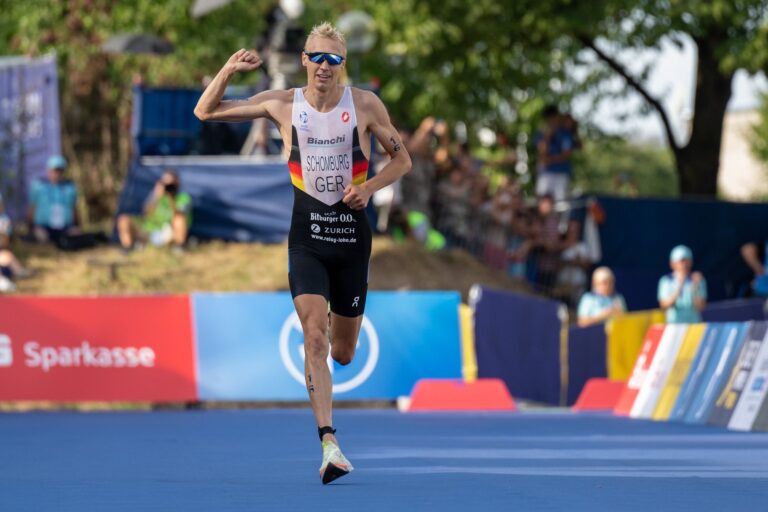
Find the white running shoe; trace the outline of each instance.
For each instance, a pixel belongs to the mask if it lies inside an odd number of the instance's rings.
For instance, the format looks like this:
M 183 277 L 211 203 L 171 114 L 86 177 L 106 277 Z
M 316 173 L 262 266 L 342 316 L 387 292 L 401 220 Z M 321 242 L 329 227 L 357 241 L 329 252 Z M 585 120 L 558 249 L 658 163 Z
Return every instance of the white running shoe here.
M 323 453 L 323 460 L 319 471 L 323 484 L 327 484 L 349 473 L 354 469 L 350 462 L 345 457 L 337 445 L 328 441 L 322 441 Z

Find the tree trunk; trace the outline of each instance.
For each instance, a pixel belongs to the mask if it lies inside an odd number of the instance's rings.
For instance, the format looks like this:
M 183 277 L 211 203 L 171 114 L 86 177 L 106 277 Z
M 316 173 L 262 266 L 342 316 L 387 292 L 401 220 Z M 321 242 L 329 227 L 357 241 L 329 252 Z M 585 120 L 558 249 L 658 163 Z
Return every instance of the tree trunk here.
M 702 38 L 694 38 L 698 51 L 698 57 L 694 106 L 690 138 L 686 146 L 675 151 L 676 164 L 681 196 L 704 196 L 715 197 L 717 193 L 722 134 L 725 111 L 732 92 L 731 88 L 733 72 L 723 73 L 720 69 L 720 64 L 716 54 L 720 37 L 709 35 Z

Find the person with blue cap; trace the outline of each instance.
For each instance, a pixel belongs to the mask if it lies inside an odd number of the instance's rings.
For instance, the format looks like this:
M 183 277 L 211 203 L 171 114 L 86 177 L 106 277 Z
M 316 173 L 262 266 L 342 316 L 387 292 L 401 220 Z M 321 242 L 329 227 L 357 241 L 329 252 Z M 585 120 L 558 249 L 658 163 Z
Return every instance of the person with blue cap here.
M 57 245 L 61 245 L 62 239 L 67 236 L 77 234 L 78 217 L 76 208 L 77 200 L 77 190 L 75 184 L 70 180 L 65 178 L 65 171 L 67 167 L 67 162 L 63 156 L 54 155 L 47 159 L 47 179 L 37 180 L 32 183 L 29 196 L 29 208 L 28 217 L 33 238 L 39 242 L 52 242 Z
M 705 308 L 707 297 L 707 288 L 705 279 L 700 272 L 692 272 L 693 257 L 691 249 L 684 245 L 678 245 L 671 250 L 670 257 L 670 266 L 673 272 L 660 278 L 658 289 L 658 300 L 661 308 L 665 310 L 667 323 L 694 323 L 702 321 L 701 312 Z

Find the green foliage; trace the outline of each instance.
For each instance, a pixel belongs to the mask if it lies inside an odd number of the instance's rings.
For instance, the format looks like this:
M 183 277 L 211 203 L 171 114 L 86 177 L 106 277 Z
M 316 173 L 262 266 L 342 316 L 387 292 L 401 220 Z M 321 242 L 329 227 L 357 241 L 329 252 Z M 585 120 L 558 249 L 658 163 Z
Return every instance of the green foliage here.
M 363 70 L 382 79 L 382 95 L 396 117 L 414 124 L 426 114 L 502 130 L 514 138 L 517 133 L 533 134 L 542 107 L 549 102 L 566 107 L 577 93 L 589 92 L 599 99 L 611 95 L 626 95 L 630 86 L 617 92 L 606 89 L 607 80 L 617 77 L 615 71 L 604 65 L 595 65 L 594 53 L 585 50 L 585 44 L 595 42 L 612 57 L 624 49 L 660 48 L 663 40 L 681 44 L 684 37 L 690 37 L 701 51 L 711 53 L 713 65 L 699 73 L 721 74 L 727 81 L 737 68 L 753 72 L 768 68 L 768 0 L 715 0 L 704 2 L 689 0 L 519 0 L 504 3 L 493 0 L 403 0 L 385 3 L 372 0 L 338 1 L 334 5 L 360 8 L 373 14 L 381 38 L 373 56 L 366 56 Z M 682 157 L 703 154 L 701 146 L 710 144 L 709 137 L 700 134 L 720 129 L 710 123 L 719 121 L 694 113 L 694 135 L 689 152 L 672 151 L 678 171 L 683 167 Z M 720 103 L 719 92 L 705 88 L 699 91 L 702 106 Z M 712 174 L 705 171 L 717 165 L 717 161 L 697 160 L 699 179 L 712 180 Z M 651 69 L 650 65 L 635 77 L 641 86 Z M 574 65 L 585 64 L 579 77 L 569 72 Z M 651 113 L 650 104 L 645 104 L 640 113 Z
M 634 145 L 617 138 L 601 138 L 586 142 L 584 149 L 577 153 L 574 162 L 574 186 L 591 193 L 602 193 L 633 196 L 667 197 L 676 195 L 677 187 L 677 178 L 671 152 L 662 146 L 648 145 Z
M 87 221 L 109 217 L 114 213 L 116 196 L 128 165 L 130 141 L 131 84 L 140 78 L 147 85 L 197 87 L 205 74 L 214 74 L 232 53 L 242 47 L 248 47 L 265 25 L 264 17 L 270 0 L 239 0 L 200 19 L 193 19 L 189 13 L 194 0 L 135 0 L 114 2 L 110 0 L 31 0 L 24 2 L 4 2 L 0 19 L 0 55 L 39 55 L 56 52 L 59 69 L 63 132 L 62 145 L 83 198 L 81 208 Z M 100 46 L 112 36 L 120 33 L 144 33 L 166 38 L 176 50 L 168 56 L 104 54 Z M 245 80 L 257 80 L 258 74 L 253 72 Z
M 606 66 L 594 65 L 595 56 L 584 48 L 585 41 L 593 41 L 613 55 L 626 48 L 658 48 L 663 40 L 679 41 L 685 36 L 712 46 L 717 66 L 711 71 L 728 76 L 739 68 L 751 72 L 768 69 L 768 0 L 518 0 L 501 2 L 497 0 L 328 0 L 324 2 L 305 2 L 306 10 L 302 21 L 307 28 L 325 19 L 334 20 L 346 10 L 361 9 L 373 15 L 379 38 L 374 50 L 363 56 L 350 55 L 351 62 L 360 62 L 361 79 L 379 78 L 383 98 L 397 123 L 415 125 L 427 115 L 505 132 L 511 140 L 519 140 L 518 134 L 533 135 L 543 106 L 552 102 L 566 109 L 575 95 L 588 91 L 599 97 L 612 94 L 604 85 L 617 75 Z M 1 1 L 0 54 L 40 54 L 56 51 L 60 67 L 65 154 L 75 163 L 76 176 L 90 205 L 96 205 L 95 217 L 107 215 L 115 205 L 113 199 L 127 164 L 131 79 L 140 73 L 148 85 L 196 86 L 204 75 L 213 74 L 236 49 L 252 46 L 253 38 L 264 29 L 264 17 L 274 0 L 238 0 L 197 20 L 189 15 L 193 0 L 66 0 Z M 175 52 L 167 56 L 107 56 L 98 48 L 110 35 L 122 32 L 142 32 L 164 37 L 176 46 Z M 588 73 L 577 76 L 570 70 L 585 62 Z M 662 192 L 676 190 L 659 173 Z M 240 79 L 255 82 L 259 73 L 253 73 Z M 641 83 L 648 68 L 638 78 Z
M 73 0 L 66 2 L 55 0 L 34 0 L 27 2 L 11 2 L 0 26 L 0 54 L 26 54 L 33 55 L 56 52 L 63 72 L 83 69 L 93 65 L 93 60 L 107 60 L 110 78 L 130 81 L 130 73 L 142 72 L 149 83 L 183 86 L 196 86 L 203 75 L 215 72 L 232 53 L 242 47 L 249 47 L 256 35 L 264 29 L 264 15 L 269 5 L 269 0 L 235 0 L 229 5 L 199 19 L 192 18 L 189 13 L 194 0 L 169 0 L 162 2 L 150 0 L 111 1 L 107 0 Z M 145 33 L 165 38 L 174 45 L 175 51 L 168 56 L 120 55 L 103 55 L 99 45 L 117 33 Z
M 495 0 L 403 0 L 396 2 L 378 2 L 374 0 L 356 0 L 354 6 L 370 13 L 376 21 L 379 39 L 374 52 L 366 56 L 362 67 L 365 76 L 381 78 L 382 96 L 395 118 L 413 125 L 428 115 L 477 125 L 481 124 L 506 131 L 530 131 L 536 116 L 546 102 L 568 102 L 571 92 L 567 90 L 565 63 L 569 55 L 556 45 L 544 44 L 543 34 L 549 29 L 544 19 L 527 16 L 522 2 L 499 2 Z M 549 84 L 560 84 L 553 88 Z

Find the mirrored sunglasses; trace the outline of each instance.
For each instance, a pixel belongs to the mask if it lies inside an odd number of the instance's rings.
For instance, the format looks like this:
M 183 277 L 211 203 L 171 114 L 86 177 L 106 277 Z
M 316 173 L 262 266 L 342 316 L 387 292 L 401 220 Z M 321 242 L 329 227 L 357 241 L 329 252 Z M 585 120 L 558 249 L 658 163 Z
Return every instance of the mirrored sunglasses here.
M 333 66 L 340 65 L 344 60 L 343 56 L 331 53 L 321 52 L 314 52 L 310 53 L 305 51 L 304 53 L 307 55 L 311 62 L 318 64 L 322 64 L 323 62 L 327 62 L 328 64 Z

